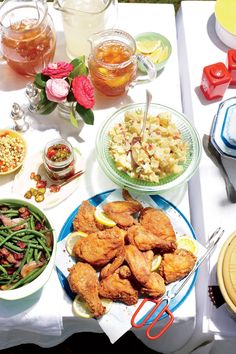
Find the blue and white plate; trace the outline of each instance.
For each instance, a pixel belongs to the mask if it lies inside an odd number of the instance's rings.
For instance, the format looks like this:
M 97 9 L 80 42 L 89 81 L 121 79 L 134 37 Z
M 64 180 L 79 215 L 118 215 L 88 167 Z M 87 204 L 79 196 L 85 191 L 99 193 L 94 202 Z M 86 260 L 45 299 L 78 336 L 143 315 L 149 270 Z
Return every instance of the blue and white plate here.
M 177 237 L 184 235 L 186 235 L 192 238 L 196 239 L 193 229 L 188 221 L 178 208 L 177 208 L 171 203 L 159 195 L 153 195 L 149 196 L 145 195 L 135 195 L 135 193 L 131 193 L 133 198 L 141 202 L 144 207 L 150 206 L 161 209 L 167 214 L 171 221 Z M 67 237 L 73 230 L 73 226 L 72 224 L 73 220 L 77 214 L 79 207 L 79 205 L 70 215 L 64 224 L 59 235 L 57 247 L 56 265 L 58 276 L 62 286 L 67 294 L 71 298 L 72 302 L 75 296 L 71 291 L 67 279 L 69 273 L 68 270 L 76 261 L 76 259 L 70 256 L 66 250 L 65 246 Z M 101 207 L 102 205 L 115 200 L 123 200 L 122 193 L 122 189 L 114 189 L 96 195 L 89 199 L 89 202 L 96 207 Z M 190 293 L 194 286 L 196 280 L 197 270 L 189 281 L 176 297 L 171 300 L 169 307 L 172 312 L 176 310 L 184 301 Z M 108 314 L 111 315 L 114 307 L 114 316 L 117 311 L 117 307 L 124 308 L 131 317 L 134 311 L 134 306 L 127 306 L 121 303 L 113 303 L 112 307 Z M 169 289 L 177 284 L 175 282 L 167 287 Z M 153 318 L 151 317 L 147 324 L 152 322 Z M 164 314 L 162 318 L 167 317 Z

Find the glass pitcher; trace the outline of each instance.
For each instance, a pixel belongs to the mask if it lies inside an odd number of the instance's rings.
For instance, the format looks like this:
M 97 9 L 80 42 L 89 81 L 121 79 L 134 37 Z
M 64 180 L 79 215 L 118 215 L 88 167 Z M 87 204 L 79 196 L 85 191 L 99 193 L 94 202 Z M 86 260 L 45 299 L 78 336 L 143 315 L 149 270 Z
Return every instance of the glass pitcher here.
M 63 23 L 67 54 L 70 59 L 83 55 L 87 57 L 90 51 L 90 46 L 87 39 L 94 33 L 110 28 L 114 27 L 117 17 L 117 0 L 54 0 L 54 8 L 62 12 Z
M 0 41 L 1 47 L 1 53 L 11 68 L 20 74 L 28 76 L 32 76 L 41 71 L 43 67 L 53 60 L 56 44 L 56 36 L 52 20 L 48 13 L 47 4 L 45 0 L 5 0 L 0 7 L 0 27 L 1 37 Z
M 113 29 L 94 34 L 90 37 L 91 51 L 88 60 L 88 65 L 90 76 L 94 86 L 102 93 L 108 96 L 117 96 L 123 94 L 131 86 L 142 83 L 146 83 L 155 79 L 157 73 L 155 65 L 146 57 L 136 53 L 136 43 L 133 37 L 128 33 L 118 29 Z M 141 63 L 145 68 L 147 72 L 147 75 L 137 77 L 137 73 L 138 63 Z

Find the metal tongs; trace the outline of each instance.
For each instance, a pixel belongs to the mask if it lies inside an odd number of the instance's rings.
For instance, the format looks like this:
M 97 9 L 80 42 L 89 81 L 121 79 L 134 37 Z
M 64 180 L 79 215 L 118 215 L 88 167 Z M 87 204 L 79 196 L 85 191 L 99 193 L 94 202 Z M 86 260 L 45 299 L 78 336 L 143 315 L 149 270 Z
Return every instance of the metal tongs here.
M 205 252 L 196 262 L 194 267 L 184 280 L 176 285 L 171 289 L 167 291 L 166 295 L 159 299 L 155 299 L 145 298 L 141 303 L 134 313 L 131 320 L 131 325 L 135 328 L 140 328 L 144 326 L 151 317 L 158 309 L 160 310 L 157 315 L 152 322 L 148 326 L 146 330 L 146 334 L 147 338 L 152 340 L 160 338 L 164 334 L 174 321 L 174 314 L 170 311 L 169 306 L 171 300 L 178 295 L 178 294 L 186 284 L 190 278 L 193 274 L 212 251 L 222 236 L 224 232 L 220 226 L 211 236 L 209 239 L 207 248 Z M 155 335 L 151 335 L 150 332 L 154 326 L 158 321 L 165 312 L 169 318 L 169 320 L 161 330 Z M 155 303 L 152 309 L 140 320 L 136 323 L 135 321 L 136 317 L 139 312 L 144 306 L 148 301 Z

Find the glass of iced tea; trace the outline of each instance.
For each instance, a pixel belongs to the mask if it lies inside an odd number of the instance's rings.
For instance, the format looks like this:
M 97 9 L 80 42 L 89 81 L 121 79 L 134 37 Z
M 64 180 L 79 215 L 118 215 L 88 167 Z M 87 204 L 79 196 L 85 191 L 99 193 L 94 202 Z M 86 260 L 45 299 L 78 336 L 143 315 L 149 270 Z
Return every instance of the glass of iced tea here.
M 1 47 L 0 48 L 2 56 L 7 62 L 10 67 L 18 73 L 27 76 L 34 76 L 36 73 L 41 71 L 43 67 L 53 60 L 56 44 L 56 36 L 52 20 L 48 12 L 47 4 L 45 0 L 5 0 L 0 7 L 0 30 L 1 34 L 0 43 Z
M 117 96 L 123 94 L 130 86 L 151 81 L 156 77 L 156 67 L 149 59 L 139 54 L 135 54 L 136 50 L 136 43 L 132 36 L 122 30 L 116 29 L 112 29 L 95 34 L 90 38 L 91 46 L 91 51 L 88 60 L 89 73 L 94 86 L 102 93 L 108 96 Z M 138 62 L 141 62 L 145 67 L 147 71 L 147 75 L 138 77 L 137 72 Z

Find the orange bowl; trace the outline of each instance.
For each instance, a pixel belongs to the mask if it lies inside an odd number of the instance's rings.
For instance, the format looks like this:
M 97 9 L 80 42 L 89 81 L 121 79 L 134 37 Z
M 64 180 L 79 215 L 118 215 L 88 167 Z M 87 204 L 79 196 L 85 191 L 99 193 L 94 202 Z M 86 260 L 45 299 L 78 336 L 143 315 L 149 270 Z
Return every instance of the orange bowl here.
M 26 142 L 22 135 L 13 130 L 7 129 L 3 129 L 5 130 L 0 130 L 0 175 L 7 175 L 14 172 L 19 169 L 22 165 L 26 155 L 27 147 Z M 9 166 L 5 166 L 5 162 L 9 161 Z M 14 155 L 11 152 L 13 148 L 15 148 Z

